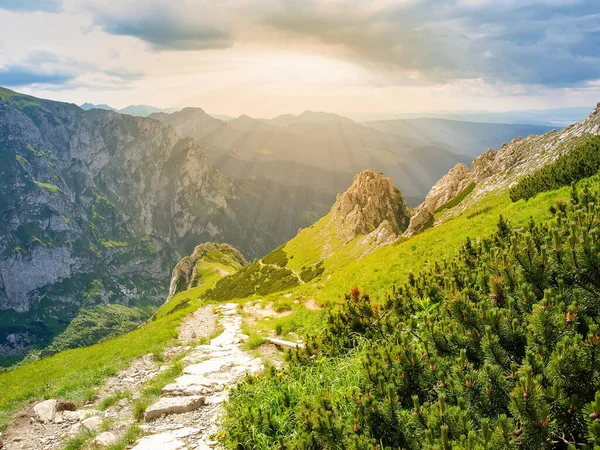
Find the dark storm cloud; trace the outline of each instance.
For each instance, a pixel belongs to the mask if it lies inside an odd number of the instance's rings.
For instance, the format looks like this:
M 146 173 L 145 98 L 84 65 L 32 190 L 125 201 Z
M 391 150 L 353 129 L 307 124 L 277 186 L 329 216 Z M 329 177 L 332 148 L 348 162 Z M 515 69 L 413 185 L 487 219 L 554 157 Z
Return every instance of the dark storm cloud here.
M 52 12 L 59 12 L 61 9 L 61 0 L 0 0 L 0 9 L 22 12 L 33 12 L 37 11 Z

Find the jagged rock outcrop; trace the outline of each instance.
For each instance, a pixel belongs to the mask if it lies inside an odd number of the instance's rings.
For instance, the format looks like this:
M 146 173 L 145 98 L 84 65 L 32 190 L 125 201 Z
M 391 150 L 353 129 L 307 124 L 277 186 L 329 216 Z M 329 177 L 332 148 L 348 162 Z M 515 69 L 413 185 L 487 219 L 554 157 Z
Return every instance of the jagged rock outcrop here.
M 0 327 L 0 355 L 24 353 L 34 343 L 45 345 L 59 330 L 44 325 L 50 321 L 66 326 L 80 307 L 109 302 L 127 305 L 135 301 L 157 306 L 164 301 L 172 266 L 197 243 L 217 240 L 235 245 L 249 257 L 261 256 L 294 235 L 298 227 L 311 225 L 311 217 L 325 215 L 329 197 L 304 188 L 281 186 L 263 179 L 238 181 L 225 177 L 209 163 L 203 150 L 192 139 L 179 137 L 172 128 L 158 121 L 96 109 L 85 111 L 75 105 L 39 99 L 0 88 L 0 311 L 8 311 Z
M 360 235 L 374 234 L 376 241 L 387 242 L 394 239 L 407 228 L 410 216 L 410 212 L 400 192 L 394 185 L 393 180 L 380 173 L 369 170 L 365 170 L 354 177 L 354 182 L 348 190 L 339 196 L 332 209 L 332 225 L 336 227 L 336 231 L 348 242 Z
M 173 271 L 167 301 L 174 295 L 179 292 L 198 286 L 203 282 L 197 271 L 199 261 L 203 261 L 206 263 L 217 263 L 236 268 L 240 268 L 247 264 L 246 259 L 238 250 L 227 244 L 210 242 L 198 245 L 190 256 L 187 256 L 178 262 Z M 218 267 L 214 267 L 216 271 L 223 270 Z
M 500 147 L 498 151 L 490 149 L 476 158 L 472 164 L 471 171 L 466 170 L 466 166 L 458 164 L 433 187 L 423 203 L 418 207 L 405 234 L 409 236 L 420 232 L 427 228 L 423 224 L 432 222 L 426 212 L 432 213 L 438 208 L 455 197 L 471 183 L 476 183 L 473 192 L 451 211 L 445 214 L 457 214 L 491 191 L 502 191 L 508 189 L 522 177 L 554 161 L 577 145 L 579 138 L 585 135 L 600 135 L 600 102 L 585 120 L 571 125 L 561 130 L 554 130 L 542 135 L 530 136 L 526 138 L 518 137 Z

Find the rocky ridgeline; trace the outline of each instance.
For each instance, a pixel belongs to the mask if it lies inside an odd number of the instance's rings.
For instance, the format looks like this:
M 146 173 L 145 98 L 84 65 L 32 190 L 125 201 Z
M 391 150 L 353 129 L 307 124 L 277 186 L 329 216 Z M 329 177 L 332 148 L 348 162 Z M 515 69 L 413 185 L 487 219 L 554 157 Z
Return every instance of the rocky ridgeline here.
M 133 445 L 133 450 L 152 450 L 207 449 L 216 446 L 217 423 L 222 403 L 227 400 L 230 388 L 246 375 L 263 371 L 262 359 L 254 357 L 241 349 L 241 343 L 248 337 L 241 332 L 242 318 L 237 304 L 225 304 L 217 307 L 223 332 L 208 344 L 184 348 L 187 353 L 181 361 L 184 365 L 183 374 L 163 388 L 161 397 L 145 410 L 142 427 L 144 436 Z M 102 386 L 100 398 L 120 392 L 132 392 L 131 397 L 122 398 L 102 412 L 97 401 L 78 409 L 75 403 L 53 399 L 38 403 L 19 415 L 11 424 L 2 437 L 5 450 L 60 450 L 69 438 L 86 431 L 95 435 L 91 443 L 91 448 L 108 448 L 118 442 L 130 425 L 136 423 L 133 417 L 133 402 L 146 384 L 169 366 L 159 367 L 151 354 L 136 361 L 128 368 Z M 209 323 L 213 319 L 212 306 L 197 311 L 188 317 L 180 329 L 180 339 L 184 344 L 194 340 L 186 338 L 187 328 L 194 329 L 200 334 L 207 335 L 214 326 Z M 173 347 L 166 352 L 171 359 L 180 351 L 180 347 Z
M 427 196 L 425 200 L 416 210 L 404 235 L 410 236 L 434 225 L 433 212 L 455 197 L 464 189 L 472 183 L 476 184 L 472 193 L 457 207 L 446 213 L 456 215 L 491 191 L 503 191 L 508 189 L 522 177 L 544 166 L 553 162 L 576 146 L 580 137 L 600 134 L 600 102 L 589 116 L 582 121 L 569 126 L 559 131 L 555 130 L 540 136 L 519 137 L 497 150 L 490 149 L 475 159 L 470 170 L 463 164 L 458 164 L 436 183 Z
M 380 173 L 369 170 L 365 170 L 354 177 L 354 182 L 348 190 L 339 196 L 332 209 L 332 225 L 347 243 L 359 235 L 365 235 L 365 243 L 375 247 L 393 242 L 407 228 L 410 217 L 410 211 L 401 193 L 394 185 L 393 180 Z

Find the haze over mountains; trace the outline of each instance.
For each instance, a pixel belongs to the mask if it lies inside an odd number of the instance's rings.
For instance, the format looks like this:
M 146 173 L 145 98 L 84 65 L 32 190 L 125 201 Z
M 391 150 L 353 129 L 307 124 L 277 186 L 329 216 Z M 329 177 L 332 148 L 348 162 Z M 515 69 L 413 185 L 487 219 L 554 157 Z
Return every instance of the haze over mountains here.
M 547 133 L 552 127 L 535 125 L 474 123 L 436 119 L 416 119 L 366 122 L 362 123 L 331 113 L 306 111 L 299 115 L 287 114 L 271 119 L 257 119 L 244 115 L 229 121 L 216 119 L 199 108 L 186 108 L 175 113 L 155 113 L 148 116 L 174 127 L 178 134 L 195 139 L 206 151 L 212 163 L 227 175 L 240 178 L 263 176 L 281 183 L 305 185 L 340 192 L 350 184 L 354 174 L 368 168 L 385 172 L 392 177 L 411 207 L 419 204 L 435 182 L 457 163 L 469 163 L 473 158 L 489 148 L 496 148 L 516 137 Z

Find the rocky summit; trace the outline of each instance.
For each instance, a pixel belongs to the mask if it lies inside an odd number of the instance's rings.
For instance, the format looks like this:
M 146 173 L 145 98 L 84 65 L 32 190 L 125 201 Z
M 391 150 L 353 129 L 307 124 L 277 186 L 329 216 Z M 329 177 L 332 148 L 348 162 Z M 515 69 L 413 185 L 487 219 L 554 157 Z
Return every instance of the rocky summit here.
M 387 241 L 391 238 L 395 238 L 407 228 L 410 217 L 410 211 L 400 191 L 396 188 L 392 179 L 384 176 L 384 174 L 369 170 L 365 170 L 354 177 L 353 183 L 349 189 L 339 196 L 332 209 L 332 224 L 339 233 L 343 235 L 347 242 L 360 235 L 374 234 L 381 235 L 383 239 Z
M 209 242 L 197 246 L 192 254 L 183 258 L 174 268 L 171 278 L 168 300 L 174 295 L 179 292 L 199 286 L 203 282 L 202 275 L 203 264 L 210 264 L 214 265 L 213 270 L 219 273 L 221 276 L 230 273 L 223 266 L 238 269 L 246 265 L 247 261 L 244 257 L 238 250 L 227 244 L 222 244 Z

